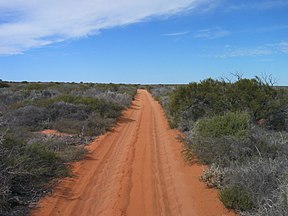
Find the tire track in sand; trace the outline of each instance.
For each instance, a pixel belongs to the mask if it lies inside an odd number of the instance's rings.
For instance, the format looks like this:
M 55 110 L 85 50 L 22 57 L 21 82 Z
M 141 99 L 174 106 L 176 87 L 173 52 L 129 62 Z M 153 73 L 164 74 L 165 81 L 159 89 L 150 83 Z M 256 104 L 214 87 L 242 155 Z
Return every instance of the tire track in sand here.
M 95 140 L 88 148 L 90 152 L 87 159 L 73 164 L 72 169 L 76 176 L 75 178 L 65 178 L 59 183 L 52 194 L 42 199 L 39 203 L 39 208 L 31 212 L 32 216 L 55 216 L 59 215 L 84 216 L 97 215 L 110 216 L 159 216 L 176 216 L 180 215 L 195 216 L 210 216 L 235 215 L 223 207 L 217 197 L 217 191 L 206 188 L 205 184 L 201 183 L 198 179 L 202 172 L 203 166 L 194 165 L 190 167 L 185 166 L 180 154 L 181 144 L 176 138 L 179 132 L 169 129 L 167 121 L 161 107 L 146 90 L 139 90 L 130 108 L 125 111 L 115 127 L 109 132 Z

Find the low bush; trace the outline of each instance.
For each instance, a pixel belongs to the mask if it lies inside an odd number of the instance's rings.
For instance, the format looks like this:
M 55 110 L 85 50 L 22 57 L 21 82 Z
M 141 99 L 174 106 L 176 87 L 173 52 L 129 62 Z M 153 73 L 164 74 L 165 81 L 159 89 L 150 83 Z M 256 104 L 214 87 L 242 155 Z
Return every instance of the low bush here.
M 195 153 L 195 149 L 194 151 L 193 146 L 190 142 L 190 144 L 188 144 L 188 139 L 185 139 L 183 145 L 182 150 L 181 152 L 184 159 L 186 163 L 190 165 L 194 163 L 197 163 L 198 161 L 197 157 Z
M 91 97 L 87 97 L 68 95 L 61 95 L 59 96 L 51 99 L 45 100 L 40 100 L 35 102 L 34 104 L 38 106 L 46 107 L 56 103 L 65 103 L 77 105 L 84 105 L 89 109 L 92 111 L 97 112 L 102 116 L 105 118 L 115 118 L 119 117 L 124 107 L 116 103 L 111 102 L 104 100 L 106 99 L 100 99 Z
M 257 77 L 253 79 L 238 79 L 235 83 L 209 79 L 205 80 L 199 83 L 192 83 L 180 86 L 170 94 L 167 114 L 173 127 L 177 127 L 185 134 L 182 155 L 189 164 L 199 162 L 204 163 L 209 166 L 203 173 L 201 180 L 207 183 L 208 187 L 215 187 L 221 190 L 219 196 L 224 205 L 237 211 L 242 215 L 283 215 L 287 215 L 288 211 L 287 178 L 288 134 L 288 112 L 287 90 L 283 89 L 272 87 Z M 156 96 L 161 100 L 162 94 L 156 91 Z
M 191 83 L 186 86 L 180 86 L 172 93 L 169 106 L 170 113 L 172 118 L 174 122 L 178 125 L 181 119 L 182 113 L 187 115 L 187 111 L 189 111 L 189 120 L 195 122 L 200 118 L 212 116 L 216 114 L 222 114 L 228 110 L 229 103 L 225 97 L 228 89 L 229 84 L 224 82 L 210 79 L 207 79 L 198 84 L 196 83 Z
M 75 90 L 71 92 L 72 95 L 77 96 L 87 97 L 101 99 L 99 100 L 104 100 L 121 105 L 126 107 L 130 105 L 132 98 L 134 95 L 133 93 L 132 96 L 130 92 L 130 94 L 125 92 L 121 93 L 108 90 L 109 91 L 100 91 L 96 89 L 98 88 L 90 88 L 83 91 L 79 91 Z
M 89 118 L 84 121 L 78 120 L 64 119 L 60 119 L 52 123 L 50 123 L 50 127 L 64 133 L 73 134 L 79 134 L 83 136 L 97 136 L 104 133 L 104 132 L 110 128 L 115 121 L 115 119 L 101 117 L 99 114 L 92 114 Z
M 210 118 L 200 119 L 195 125 L 193 131 L 185 138 L 186 145 L 183 151 L 185 160 L 191 162 L 199 160 L 204 163 L 209 164 L 219 164 L 222 166 L 227 166 L 233 161 L 239 160 L 241 161 L 250 156 L 254 152 L 253 147 L 250 146 L 249 137 L 250 137 L 248 130 L 250 126 L 249 121 L 249 116 L 244 112 L 241 113 L 237 112 L 234 113 L 230 112 L 223 115 Z
M 90 116 L 91 112 L 88 107 L 84 106 L 86 105 L 80 105 L 82 104 L 76 105 L 72 104 L 63 102 L 57 102 L 47 106 L 46 111 L 49 116 L 49 119 L 52 121 L 63 119 L 77 120 L 82 121 L 86 119 Z
M 6 112 L 3 117 L 7 127 L 11 128 L 20 127 L 24 127 L 32 131 L 34 131 L 48 128 L 52 128 L 66 133 L 79 134 L 84 134 L 90 136 L 95 136 L 105 132 L 120 115 L 124 107 L 115 103 L 95 98 L 68 96 L 64 95 L 56 98 L 41 100 L 31 103 L 34 105 L 28 105 Z
M 254 206 L 253 202 L 249 193 L 246 189 L 247 188 L 236 186 L 232 186 L 230 187 L 226 187 L 221 190 L 220 195 L 220 199 L 227 208 L 240 209 L 238 210 L 244 211 L 251 210 Z
M 287 130 L 287 93 L 282 89 L 277 89 L 273 88 L 256 77 L 255 79 L 240 79 L 234 83 L 226 83 L 228 82 L 209 79 L 205 80 L 199 83 L 191 83 L 187 86 L 180 86 L 172 93 L 169 108 L 170 113 L 173 120 L 178 126 L 181 121 L 186 118 L 181 115 L 188 115 L 190 121 L 195 122 L 199 119 L 205 117 L 210 117 L 216 115 L 222 115 L 229 111 L 244 111 L 249 113 L 253 122 L 255 123 L 260 120 L 265 120 L 265 128 L 276 130 Z
M 100 115 L 98 113 L 94 113 L 87 119 L 85 127 L 84 134 L 88 135 L 89 136 L 97 136 L 104 133 L 105 132 L 112 126 L 116 119 L 114 118 L 104 118 Z
M 84 146 L 69 146 L 64 150 L 66 151 L 61 151 L 57 152 L 57 155 L 65 162 L 77 161 L 83 159 L 85 154 L 87 153 L 87 150 L 82 147 Z
M 27 128 L 33 130 L 39 130 L 43 128 L 42 125 L 43 122 L 48 120 L 49 116 L 44 108 L 37 107 L 35 106 L 31 106 L 29 105 L 16 110 L 14 110 L 8 113 L 4 116 L 4 120 L 8 123 L 8 127 L 22 127 Z
M 248 113 L 244 112 L 228 112 L 223 115 L 216 116 L 208 119 L 208 118 L 199 120 L 196 124 L 194 130 L 197 134 L 196 136 L 208 137 L 213 138 L 218 138 L 226 136 L 231 136 L 239 138 L 243 138 L 247 137 L 247 135 L 249 127 L 250 118 Z
M 0 81 L 0 88 L 7 88 L 11 86 L 6 82 Z
M 136 90 L 135 86 L 125 85 L 109 85 L 65 83 L 32 83 L 24 82 L 22 83 L 11 83 L 10 88 L 0 88 L 0 98 L 1 102 L 0 107 L 0 215 L 10 216 L 15 215 L 28 215 L 28 206 L 35 202 L 44 194 L 50 191 L 51 187 L 57 178 L 71 175 L 68 164 L 72 161 L 82 159 L 87 151 L 85 150 L 84 145 L 91 142 L 98 135 L 103 133 L 108 130 L 120 115 L 122 110 L 130 104 Z M 35 132 L 43 129 L 56 129 L 61 132 L 68 133 L 60 135 L 46 134 Z
M 54 83 L 28 83 L 25 88 L 27 90 L 45 90 L 51 87 L 53 87 L 58 84 Z
M 76 146 L 64 144 L 58 141 L 56 146 L 61 146 L 61 148 L 55 148 L 56 145 L 54 140 L 33 139 L 33 134 L 28 133 L 22 137 L 22 132 L 18 131 L 5 133 L 1 132 L 0 151 L 0 215 L 24 215 L 28 214 L 27 207 L 29 203 L 34 202 L 44 193 L 50 188 L 47 186 L 47 182 L 55 178 L 71 175 L 66 163 L 71 161 L 81 159 L 86 151 L 82 146 Z
M 171 118 L 170 109 L 169 111 L 170 98 L 171 100 L 170 96 L 175 89 L 177 87 L 174 85 L 151 85 L 149 86 L 144 86 L 143 88 L 147 89 L 152 95 L 162 106 L 168 118 L 169 124 L 171 128 L 173 128 L 177 127 L 177 125 L 173 120 L 173 118 Z M 179 126 L 180 128 L 180 123 Z
M 250 149 L 241 148 L 246 145 L 245 141 L 237 139 L 231 137 L 217 138 L 212 138 L 198 137 L 192 140 L 186 138 L 187 145 L 190 147 L 186 150 L 189 151 L 190 149 L 190 153 L 187 152 L 186 155 L 190 154 L 192 159 L 193 159 L 192 163 L 198 161 L 210 165 L 214 163 L 218 164 L 225 167 L 229 165 L 231 162 L 239 159 L 243 161 L 250 152 Z
M 223 169 L 218 166 L 214 164 L 212 164 L 208 169 L 204 170 L 203 169 L 203 174 L 200 178 L 200 180 L 206 183 L 208 187 L 212 188 L 216 188 L 221 189 L 223 186 L 223 182 L 225 175 L 225 169 Z
M 287 175 L 288 161 L 284 158 L 279 158 L 274 160 L 268 159 L 251 159 L 242 164 L 232 164 L 226 171 L 224 179 L 224 184 L 230 186 L 236 185 L 240 187 L 244 188 L 250 192 L 249 198 L 253 201 L 255 207 L 260 208 L 265 202 L 274 197 L 270 196 L 276 191 L 279 190 L 281 183 L 286 181 Z
M 82 134 L 80 133 L 84 130 L 85 124 L 85 122 L 83 121 L 76 120 L 64 119 L 60 119 L 52 123 L 50 123 L 51 128 L 52 128 L 58 131 L 63 133 L 74 134 Z
M 256 210 L 258 211 L 250 212 L 246 212 L 248 213 L 242 212 L 243 216 L 284 216 L 288 215 L 288 186 L 287 181 L 285 182 L 280 184 L 278 189 L 273 192 L 270 197 L 266 199 L 262 205 Z

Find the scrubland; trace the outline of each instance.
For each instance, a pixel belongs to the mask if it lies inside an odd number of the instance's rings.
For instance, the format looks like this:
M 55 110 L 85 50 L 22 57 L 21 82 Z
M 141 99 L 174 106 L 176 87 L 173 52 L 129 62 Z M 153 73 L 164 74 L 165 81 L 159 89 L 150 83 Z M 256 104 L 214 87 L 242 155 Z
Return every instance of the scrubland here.
M 191 83 L 187 85 L 160 85 L 140 86 L 150 90 L 154 97 L 162 104 L 171 127 L 176 128 L 183 132 L 183 146 L 182 155 L 187 164 L 199 163 L 208 165 L 200 180 L 206 183 L 208 187 L 218 188 L 219 192 L 219 198 L 226 207 L 236 210 L 241 215 L 288 215 L 288 96 L 287 89 L 275 87 L 257 77 L 253 79 L 246 79 L 240 78 L 235 82 L 220 80 L 207 79 L 199 83 Z M 72 175 L 69 169 L 69 163 L 83 158 L 87 152 L 84 145 L 89 143 L 97 136 L 109 130 L 125 108 L 129 106 L 139 86 L 135 85 L 100 84 L 86 83 L 31 83 L 25 82 L 17 83 L 0 81 L 0 215 L 23 215 L 28 214 L 29 207 L 33 206 L 44 194 L 48 193 L 59 178 Z M 47 129 L 54 129 L 62 134 L 45 134 L 40 132 Z
M 171 127 L 177 128 L 184 133 L 182 154 L 187 163 L 205 163 L 208 168 L 203 171 L 202 181 L 206 182 L 207 186 L 219 189 L 219 197 L 225 206 L 236 210 L 241 215 L 267 215 L 271 216 L 288 215 L 288 132 L 288 115 L 287 89 L 274 87 L 256 76 L 253 80 L 240 78 L 236 82 L 208 79 L 198 83 L 190 83 L 189 85 L 175 86 L 156 85 L 151 87 L 150 90 L 154 96 L 162 105 L 170 122 Z
M 56 183 L 59 178 L 72 175 L 69 169 L 69 163 L 83 158 L 86 152 L 85 145 L 90 142 L 97 136 L 108 130 L 115 122 L 125 108 L 129 106 L 136 92 L 136 85 L 130 85 L 102 84 L 84 83 L 31 83 L 25 82 L 17 83 L 0 81 L 0 123 L 0 215 L 23 215 L 28 214 L 29 207 L 36 203 L 41 196 L 50 191 L 51 187 Z M 61 134 L 45 134 L 40 132 L 46 129 L 52 129 L 63 133 Z

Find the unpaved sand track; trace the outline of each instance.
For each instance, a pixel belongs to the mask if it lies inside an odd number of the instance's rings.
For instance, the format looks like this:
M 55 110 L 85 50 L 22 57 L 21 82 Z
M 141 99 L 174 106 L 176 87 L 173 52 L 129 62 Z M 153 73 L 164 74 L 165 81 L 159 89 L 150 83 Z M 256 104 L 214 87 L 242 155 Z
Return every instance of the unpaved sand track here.
M 123 116 L 112 130 L 94 141 L 89 147 L 90 153 L 87 159 L 73 164 L 73 171 L 77 177 L 63 179 L 55 189 L 53 193 L 40 201 L 39 208 L 31 213 L 36 216 L 66 216 L 70 215 L 77 216 L 157 216 L 176 216 L 180 215 L 191 216 L 211 216 L 234 215 L 223 207 L 217 197 L 217 191 L 209 189 L 198 180 L 203 167 L 195 165 L 190 167 L 185 165 L 180 153 L 181 143 L 176 139 L 177 131 L 169 129 L 168 124 L 161 107 L 146 90 L 138 90 L 136 97 L 130 108 L 125 111 Z

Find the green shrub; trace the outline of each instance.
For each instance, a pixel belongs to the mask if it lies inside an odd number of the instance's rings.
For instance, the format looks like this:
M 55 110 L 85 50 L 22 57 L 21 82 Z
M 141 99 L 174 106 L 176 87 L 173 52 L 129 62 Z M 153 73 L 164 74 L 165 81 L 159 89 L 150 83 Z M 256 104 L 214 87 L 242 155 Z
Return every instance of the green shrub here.
M 63 133 L 74 134 L 80 134 L 84 128 L 85 126 L 85 122 L 83 121 L 67 119 L 60 119 L 56 121 L 52 123 L 51 122 L 51 127 L 56 130 Z
M 249 124 L 250 118 L 248 113 L 244 112 L 228 112 L 223 115 L 213 117 L 208 119 L 209 118 L 204 118 L 200 120 L 196 123 L 195 129 L 197 136 L 216 138 L 219 138 L 225 136 L 233 136 L 238 138 L 242 138 L 247 136 L 247 133 L 249 128 Z
M 72 161 L 81 159 L 86 152 L 83 145 L 79 146 L 73 145 L 65 142 L 70 140 L 59 137 L 64 141 L 56 140 L 54 138 L 46 139 L 44 135 L 38 135 L 36 140 L 34 133 L 30 133 L 27 131 L 10 131 L 3 133 L 0 129 L 0 211 L 0 215 L 26 215 L 28 206 L 30 202 L 35 202 L 43 192 L 43 190 L 47 191 L 47 183 L 51 180 L 58 177 L 68 176 L 71 174 L 66 163 Z
M 210 79 L 207 79 L 198 84 L 196 83 L 191 83 L 187 86 L 180 86 L 172 93 L 169 108 L 171 115 L 174 119 L 177 124 L 180 122 L 180 118 L 182 114 L 189 110 L 189 119 L 195 122 L 200 118 L 207 116 L 212 116 L 216 114 L 221 114 L 226 111 L 229 104 L 226 97 L 227 92 L 229 84 L 224 82 Z
M 115 119 L 105 118 L 100 117 L 102 116 L 96 115 L 91 115 L 89 118 L 84 121 L 75 120 L 71 119 L 61 119 L 54 122 L 50 124 L 51 128 L 52 128 L 61 132 L 71 134 L 80 134 L 86 136 L 97 136 L 104 133 L 107 130 L 111 127 L 112 123 L 114 123 Z
M 86 106 L 81 104 L 77 105 L 72 104 L 63 102 L 58 102 L 50 105 L 46 108 L 46 112 L 49 116 L 49 120 L 54 121 L 56 121 L 62 119 L 66 119 L 83 121 L 87 119 L 91 114 L 91 110 Z
M 1 81 L 0 82 L 0 88 L 7 88 L 11 86 L 6 82 L 2 81 Z
M 56 83 L 28 83 L 25 89 L 28 90 L 43 90 L 47 89 L 51 87 L 53 87 L 57 85 Z
M 86 105 L 91 111 L 95 111 L 97 112 L 104 117 L 111 118 L 115 118 L 119 117 L 120 114 L 124 107 L 115 103 L 106 101 L 105 99 L 100 99 L 91 97 L 87 97 L 68 95 L 60 95 L 60 96 L 53 98 L 45 100 L 40 100 L 35 102 L 36 105 L 41 106 L 48 106 L 58 102 L 63 102 L 78 105 L 83 104 L 81 105 Z
M 104 133 L 105 132 L 110 128 L 115 121 L 117 119 L 109 118 L 104 118 L 99 115 L 100 114 L 95 113 L 89 117 L 86 122 L 85 127 L 84 134 L 88 136 L 97 136 Z
M 241 140 L 233 138 L 235 137 L 212 138 L 198 137 L 195 139 L 189 140 L 188 138 L 187 141 L 189 148 L 187 148 L 186 157 L 188 156 L 193 159 L 191 163 L 199 161 L 205 164 L 209 165 L 213 163 L 218 164 L 224 167 L 228 166 L 232 162 L 246 156 L 241 152 L 241 148 L 244 146 L 244 142 Z M 191 151 L 189 154 L 189 150 Z
M 43 128 L 42 124 L 49 119 L 49 117 L 45 109 L 40 107 L 30 105 L 28 106 L 22 107 L 18 109 L 14 110 L 13 110 L 5 115 L 4 118 L 8 123 L 10 127 L 19 127 L 28 128 L 33 131 L 34 130 L 39 130 Z
M 238 79 L 235 83 L 208 79 L 198 83 L 192 83 L 186 86 L 180 86 L 170 95 L 168 110 L 170 121 L 186 134 L 184 147 L 182 152 L 184 159 L 190 163 L 200 162 L 208 165 L 208 169 L 201 178 L 210 187 L 215 187 L 221 189 L 219 196 L 226 207 L 238 210 L 241 215 L 287 215 L 287 186 L 288 124 L 288 104 L 287 90 L 270 86 L 257 77 L 253 79 Z
M 230 208 L 243 211 L 251 210 L 254 206 L 253 200 L 252 202 L 249 192 L 243 187 L 233 186 L 229 187 L 227 187 L 223 188 L 220 192 L 220 199 L 227 208 Z
M 60 158 L 66 162 L 77 161 L 83 159 L 84 155 L 88 152 L 83 146 L 69 146 L 63 151 L 57 152 L 57 154 Z
M 55 151 L 49 149 L 46 145 L 39 143 L 32 143 L 34 144 L 27 145 L 26 150 L 25 157 L 28 158 L 24 161 L 27 171 L 38 178 L 41 178 L 60 177 L 67 174 L 67 168 L 63 163 L 61 158 L 57 155 Z
M 204 118 L 199 120 L 195 125 L 194 129 L 186 139 L 185 138 L 186 143 L 182 151 L 185 161 L 192 163 L 196 162 L 198 160 L 206 164 L 211 164 L 213 163 L 220 164 L 223 166 L 228 166 L 232 162 L 238 160 L 242 160 L 247 157 L 251 150 L 248 142 L 249 138 L 249 129 L 250 125 L 249 120 L 250 118 L 248 114 L 244 112 L 228 112 L 227 114 L 215 116 L 211 118 Z
M 186 119 L 194 122 L 203 117 L 210 117 L 216 115 L 221 115 L 229 111 L 245 111 L 249 113 L 253 122 L 264 120 L 267 128 L 275 130 L 284 130 L 288 129 L 286 124 L 287 118 L 287 95 L 284 90 L 273 88 L 256 77 L 255 79 L 241 79 L 234 83 L 227 83 L 227 82 L 210 79 L 205 80 L 199 83 L 191 83 L 186 86 L 181 86 L 176 89 L 171 96 L 169 107 L 169 111 L 174 122 L 178 125 Z M 188 130 L 192 128 L 184 128 L 184 130 Z
M 286 112 L 287 104 L 287 96 L 284 90 L 274 88 L 263 82 L 260 78 L 256 77 L 255 79 L 241 79 L 232 85 L 230 92 L 231 98 L 233 102 L 233 109 L 248 110 L 250 113 L 254 121 L 265 120 L 266 127 L 270 129 L 277 130 L 283 130 L 287 129 L 285 123 L 286 118 L 287 120 L 287 110 Z

